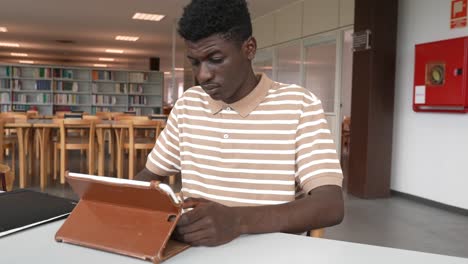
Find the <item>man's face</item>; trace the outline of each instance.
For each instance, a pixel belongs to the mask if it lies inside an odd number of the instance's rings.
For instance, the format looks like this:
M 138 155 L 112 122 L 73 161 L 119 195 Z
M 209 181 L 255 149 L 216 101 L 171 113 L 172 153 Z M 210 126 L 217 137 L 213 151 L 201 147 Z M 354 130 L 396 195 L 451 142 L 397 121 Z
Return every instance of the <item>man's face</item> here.
M 187 51 L 187 56 L 192 65 L 193 72 L 195 77 L 203 89 L 209 96 L 215 100 L 220 100 L 228 103 L 232 103 L 242 99 L 242 91 L 243 85 L 251 69 L 251 56 L 247 47 L 247 41 L 240 45 L 234 41 L 224 39 L 222 36 L 214 35 L 195 42 L 186 41 Z

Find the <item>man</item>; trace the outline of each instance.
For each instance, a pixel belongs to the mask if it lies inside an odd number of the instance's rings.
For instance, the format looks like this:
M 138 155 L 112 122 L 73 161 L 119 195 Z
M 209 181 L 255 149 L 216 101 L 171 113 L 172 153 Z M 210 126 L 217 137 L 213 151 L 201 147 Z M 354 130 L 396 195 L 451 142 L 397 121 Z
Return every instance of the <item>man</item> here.
M 255 75 L 251 64 L 256 52 L 256 41 L 252 35 L 250 15 L 245 0 L 193 0 L 185 9 L 179 24 L 179 33 L 185 40 L 188 58 L 193 66 L 194 75 L 200 85 L 190 88 L 177 102 L 169 117 L 167 125 L 148 157 L 146 168 L 136 176 L 141 180 L 161 180 L 166 176 L 181 172 L 182 182 L 182 193 L 185 198 L 184 208 L 193 208 L 181 217 L 176 229 L 177 238 L 193 245 L 214 246 L 229 242 L 240 235 L 273 232 L 301 233 L 308 230 L 330 226 L 340 223 L 343 217 L 343 204 L 341 187 L 342 175 L 334 144 L 327 126 L 320 101 L 311 93 L 301 87 L 274 82 L 265 75 Z

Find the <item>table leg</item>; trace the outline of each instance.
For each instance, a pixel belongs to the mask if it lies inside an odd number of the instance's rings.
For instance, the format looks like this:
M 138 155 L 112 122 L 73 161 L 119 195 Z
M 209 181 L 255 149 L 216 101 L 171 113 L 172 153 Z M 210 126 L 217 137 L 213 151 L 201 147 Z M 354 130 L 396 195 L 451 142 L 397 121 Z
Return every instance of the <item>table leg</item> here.
M 25 168 L 26 170 L 25 157 L 25 152 L 24 139 L 25 133 L 24 128 L 20 127 L 19 127 L 15 130 L 17 130 L 18 144 L 18 154 L 19 162 L 18 167 L 19 165 L 19 182 L 20 188 L 25 188 L 26 186 L 26 173 Z

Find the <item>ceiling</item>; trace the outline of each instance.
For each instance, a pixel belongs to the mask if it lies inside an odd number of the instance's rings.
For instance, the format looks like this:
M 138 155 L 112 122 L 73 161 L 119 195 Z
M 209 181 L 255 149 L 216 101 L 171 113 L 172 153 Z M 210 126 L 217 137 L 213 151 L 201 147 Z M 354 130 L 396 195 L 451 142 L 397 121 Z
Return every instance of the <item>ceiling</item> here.
M 0 42 L 12 42 L 17 43 L 21 46 L 14 48 L 0 47 L 0 63 L 18 63 L 20 59 L 32 60 L 37 64 L 44 64 L 91 67 L 97 63 L 104 63 L 111 68 L 148 70 L 150 57 L 160 57 L 162 71 L 169 71 L 172 67 L 172 39 L 174 26 L 181 14 L 183 8 L 190 0 L 0 0 L 0 27 L 7 27 L 8 32 L 0 32 Z M 297 0 L 248 0 L 252 18 L 264 15 Z M 161 22 L 151 22 L 131 19 L 135 12 L 163 14 L 167 16 Z M 184 42 L 177 36 L 176 47 L 176 67 L 183 67 Z M 139 40 L 135 42 L 119 41 L 115 40 L 116 35 L 139 36 Z M 114 54 L 106 53 L 105 49 L 123 49 L 125 54 Z M 115 58 L 115 62 L 98 62 L 99 57 Z M 27 58 L 12 57 L 11 52 L 28 54 Z M 56 42 L 61 40 L 72 41 L 72 43 L 66 43 Z

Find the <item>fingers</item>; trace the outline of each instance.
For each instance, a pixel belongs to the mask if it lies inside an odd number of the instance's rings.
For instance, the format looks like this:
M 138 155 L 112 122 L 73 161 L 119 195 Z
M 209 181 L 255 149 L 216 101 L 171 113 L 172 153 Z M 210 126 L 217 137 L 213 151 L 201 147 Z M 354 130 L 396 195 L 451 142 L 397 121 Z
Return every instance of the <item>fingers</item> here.
M 183 214 L 182 215 L 179 220 L 177 224 L 177 226 L 183 226 L 188 225 L 194 223 L 202 218 L 206 215 L 204 210 L 203 207 L 197 207 L 195 206 L 193 210 L 188 211 Z
M 210 227 L 211 223 L 208 218 L 205 217 L 191 224 L 184 225 L 180 226 L 177 227 L 177 232 L 182 235 L 195 232 L 203 229 L 206 228 Z
M 188 198 L 186 199 L 185 199 L 182 205 L 183 209 L 189 208 L 193 208 L 197 206 L 202 203 L 207 202 L 207 200 L 200 198 Z

